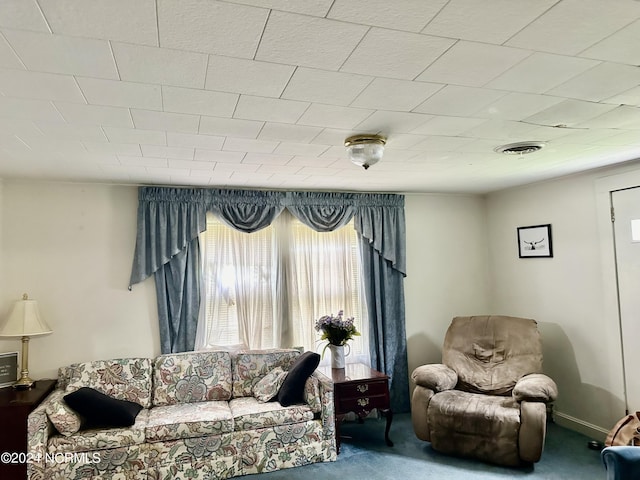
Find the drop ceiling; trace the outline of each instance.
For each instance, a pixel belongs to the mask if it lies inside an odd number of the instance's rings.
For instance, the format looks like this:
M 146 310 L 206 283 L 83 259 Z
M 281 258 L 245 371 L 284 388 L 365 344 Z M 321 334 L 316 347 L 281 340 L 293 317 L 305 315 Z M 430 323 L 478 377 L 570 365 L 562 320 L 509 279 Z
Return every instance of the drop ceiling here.
M 1 0 L 0 11 L 0 177 L 86 182 L 316 190 L 483 193 L 640 158 L 640 2 L 632 0 L 153 0 Z M 380 133 L 388 138 L 383 160 L 366 171 L 349 162 L 343 144 L 345 137 L 362 133 Z M 499 145 L 524 141 L 546 142 L 544 149 L 528 155 L 503 155 L 493 151 Z

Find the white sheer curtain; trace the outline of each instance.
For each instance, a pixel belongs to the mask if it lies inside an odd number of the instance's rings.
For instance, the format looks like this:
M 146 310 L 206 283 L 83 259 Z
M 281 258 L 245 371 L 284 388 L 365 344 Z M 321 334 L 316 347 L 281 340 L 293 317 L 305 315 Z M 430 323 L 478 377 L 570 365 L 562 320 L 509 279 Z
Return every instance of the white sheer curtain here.
M 195 349 L 216 348 L 267 348 L 300 346 L 307 350 L 321 352 L 325 344 L 319 343 L 320 333 L 315 330 L 315 320 L 324 315 L 344 310 L 346 316 L 354 316 L 361 335 L 349 342 L 351 351 L 346 361 L 370 363 L 368 349 L 367 312 L 364 298 L 357 235 L 352 223 L 333 232 L 325 233 L 315 232 L 285 211 L 268 227 L 252 234 L 242 233 L 226 225 L 212 215 L 207 216 L 207 229 L 201 236 L 203 297 Z M 328 353 L 322 362 L 329 362 Z

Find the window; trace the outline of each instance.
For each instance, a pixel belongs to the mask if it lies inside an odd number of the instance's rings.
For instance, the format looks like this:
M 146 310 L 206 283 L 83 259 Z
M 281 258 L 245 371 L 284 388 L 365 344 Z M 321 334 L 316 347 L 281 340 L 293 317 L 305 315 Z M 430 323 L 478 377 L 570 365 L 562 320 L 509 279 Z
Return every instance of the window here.
M 207 348 L 237 346 L 252 348 L 269 348 L 301 346 L 306 350 L 321 351 L 324 346 L 319 341 L 320 335 L 315 329 L 315 320 L 323 315 L 344 310 L 346 316 L 354 316 L 361 335 L 350 342 L 351 353 L 347 359 L 369 363 L 367 321 L 367 314 L 362 283 L 358 238 L 352 223 L 333 232 L 321 233 L 310 229 L 285 210 L 268 228 L 249 234 L 239 232 L 212 215 L 207 216 L 207 229 L 201 236 L 203 271 L 203 296 L 197 348 Z

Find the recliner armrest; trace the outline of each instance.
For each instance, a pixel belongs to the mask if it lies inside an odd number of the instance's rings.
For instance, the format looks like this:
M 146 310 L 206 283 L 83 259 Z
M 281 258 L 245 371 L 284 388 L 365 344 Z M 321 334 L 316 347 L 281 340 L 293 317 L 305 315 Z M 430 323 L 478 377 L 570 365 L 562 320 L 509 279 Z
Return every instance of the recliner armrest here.
M 558 391 L 556 383 L 549 377 L 543 374 L 530 374 L 519 379 L 514 388 L 512 394 L 513 398 L 519 402 L 523 401 L 538 402 L 544 402 L 546 403 L 554 401 L 557 397 Z
M 435 393 L 453 389 L 456 385 L 458 381 L 458 377 L 455 371 L 443 364 L 429 364 L 417 367 L 412 373 L 411 377 L 413 382 L 417 385 L 433 390 Z

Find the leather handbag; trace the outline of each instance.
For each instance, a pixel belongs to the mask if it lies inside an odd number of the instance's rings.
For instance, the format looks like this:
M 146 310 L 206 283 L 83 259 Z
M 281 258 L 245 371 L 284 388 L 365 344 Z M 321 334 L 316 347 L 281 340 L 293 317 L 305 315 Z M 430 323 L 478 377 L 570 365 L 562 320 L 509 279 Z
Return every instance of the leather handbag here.
M 630 414 L 620 419 L 607 435 L 605 442 L 605 446 L 640 446 L 640 412 L 636 412 L 635 414 Z

